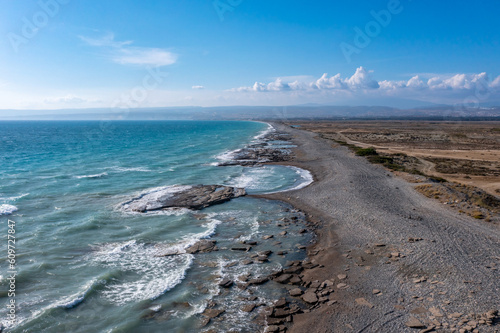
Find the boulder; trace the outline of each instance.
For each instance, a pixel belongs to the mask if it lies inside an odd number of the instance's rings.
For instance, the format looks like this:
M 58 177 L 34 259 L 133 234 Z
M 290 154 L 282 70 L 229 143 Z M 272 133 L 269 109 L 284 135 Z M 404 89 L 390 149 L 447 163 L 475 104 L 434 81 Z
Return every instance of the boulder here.
M 175 185 L 160 188 L 149 192 L 144 193 L 137 197 L 129 201 L 122 204 L 123 208 L 127 211 L 131 211 L 144 213 L 150 211 L 155 211 L 170 208 L 178 208 L 201 209 L 230 200 L 234 198 L 246 195 L 245 189 L 218 185 L 206 185 L 184 186 Z

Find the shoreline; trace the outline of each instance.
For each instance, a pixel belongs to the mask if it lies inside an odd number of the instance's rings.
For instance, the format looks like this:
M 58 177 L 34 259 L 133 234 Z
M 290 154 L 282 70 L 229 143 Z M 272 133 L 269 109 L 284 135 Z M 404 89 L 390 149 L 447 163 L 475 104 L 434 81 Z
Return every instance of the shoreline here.
M 293 144 L 293 160 L 263 164 L 295 166 L 309 171 L 313 175 L 314 182 L 302 189 L 251 196 L 284 202 L 303 212 L 306 217 L 306 223 L 314 226 L 315 242 L 307 247 L 307 260 L 319 266 L 303 271 L 301 277 L 307 287 L 304 292 L 321 292 L 321 288 L 312 288 L 310 283 L 332 281 L 334 286 L 328 302 L 316 302 L 302 314 L 295 314 L 288 332 L 364 332 L 375 331 L 398 332 L 416 332 L 417 328 L 429 331 L 457 331 L 462 328 L 471 333 L 477 327 L 483 332 L 493 332 L 499 319 L 497 302 L 490 293 L 500 290 L 500 280 L 495 278 L 496 264 L 500 264 L 500 230 L 457 213 L 416 192 L 413 185 L 394 175 L 381 166 L 371 164 L 362 158 L 355 156 L 346 149 L 318 137 L 315 133 L 290 127 L 284 124 L 271 122 L 276 131 L 288 133 Z

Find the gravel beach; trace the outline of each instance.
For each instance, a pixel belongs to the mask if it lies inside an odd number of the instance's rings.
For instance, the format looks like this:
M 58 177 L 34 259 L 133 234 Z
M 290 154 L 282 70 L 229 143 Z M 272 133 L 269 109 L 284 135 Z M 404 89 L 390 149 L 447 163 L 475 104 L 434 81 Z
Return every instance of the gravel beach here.
M 394 176 L 381 166 L 371 164 L 363 158 L 356 156 L 346 148 L 320 138 L 316 134 L 274 122 L 276 130 L 291 134 L 292 140 L 297 146 L 294 161 L 278 163 L 292 165 L 309 170 L 314 176 L 315 182 L 301 190 L 270 194 L 263 197 L 288 202 L 305 213 L 309 220 L 317 226 L 317 242 L 308 248 L 309 257 L 318 267 L 304 271 L 302 281 L 333 281 L 335 291 L 330 295 L 329 302 L 315 304 L 311 310 L 294 316 L 291 332 L 429 332 L 434 330 L 444 332 L 500 332 L 498 313 L 500 306 L 500 229 L 496 226 L 458 213 L 434 200 L 424 197 L 415 190 L 414 185 Z M 305 292 L 315 292 L 313 287 Z

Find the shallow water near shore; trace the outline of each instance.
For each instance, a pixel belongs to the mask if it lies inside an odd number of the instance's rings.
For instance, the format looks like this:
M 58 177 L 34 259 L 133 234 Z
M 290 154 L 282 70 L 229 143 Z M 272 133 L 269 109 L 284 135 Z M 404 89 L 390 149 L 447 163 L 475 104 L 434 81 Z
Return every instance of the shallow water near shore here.
M 143 214 L 124 212 L 119 205 L 140 194 L 160 187 L 176 185 L 214 184 L 244 187 L 252 195 L 302 187 L 311 181 L 310 174 L 301 169 L 276 165 L 249 167 L 216 165 L 222 156 L 251 143 L 259 143 L 271 129 L 267 124 L 254 122 L 222 122 L 166 121 L 159 122 L 0 122 L 1 165 L 0 174 L 0 226 L 7 236 L 7 218 L 16 222 L 17 277 L 16 284 L 17 323 L 13 326 L 6 321 L 7 285 L 6 275 L 7 243 L 5 235 L 0 247 L 2 264 L 0 315 L 3 325 L 15 332 L 198 332 L 203 318 L 200 314 L 209 306 L 226 311 L 205 327 L 221 332 L 231 329 L 242 332 L 259 330 L 259 306 L 249 314 L 241 310 L 247 303 L 269 304 L 281 296 L 282 290 L 271 282 L 244 290 L 234 286 L 226 290 L 217 285 L 220 280 L 227 277 L 235 281 L 244 275 L 254 278 L 266 275 L 284 265 L 286 261 L 304 258 L 305 253 L 296 246 L 310 241 L 310 236 L 299 232 L 303 227 L 301 213 L 280 202 L 244 197 L 199 211 L 183 209 Z M 181 253 L 201 238 L 216 240 L 219 251 L 200 254 Z M 273 250 L 268 262 L 243 264 L 255 252 Z M 250 252 L 230 250 L 245 240 L 258 241 Z M 290 143 L 278 141 L 273 143 L 280 148 L 291 148 Z M 179 250 L 179 255 L 162 256 L 174 249 Z M 278 256 L 277 251 L 288 251 L 286 255 Z M 275 235 L 267 240 L 261 239 L 265 235 Z

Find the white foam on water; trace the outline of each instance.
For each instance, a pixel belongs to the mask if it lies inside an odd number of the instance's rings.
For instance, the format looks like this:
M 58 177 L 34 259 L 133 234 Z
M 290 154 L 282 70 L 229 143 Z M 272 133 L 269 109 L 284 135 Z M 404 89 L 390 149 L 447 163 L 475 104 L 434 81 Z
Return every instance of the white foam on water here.
M 104 172 L 99 174 L 87 175 L 75 176 L 73 177 L 77 179 L 90 178 L 100 178 L 108 175 L 108 173 Z
M 154 245 L 139 244 L 134 240 L 126 242 L 107 244 L 97 249 L 90 257 L 94 263 L 108 267 L 114 267 L 128 275 L 121 281 L 115 281 L 106 285 L 102 293 L 110 301 L 117 304 L 123 304 L 147 299 L 154 300 L 179 284 L 184 280 L 186 272 L 192 264 L 194 256 L 185 252 L 187 248 L 203 238 L 208 238 L 214 234 L 217 226 L 221 221 L 212 218 L 201 226 L 206 229 L 201 232 L 187 235 L 174 244 L 166 244 L 162 243 Z M 176 254 L 169 256 L 164 254 Z
M 9 215 L 19 210 L 18 209 L 16 206 L 15 206 L 7 204 L 3 204 L 1 205 L 0 206 L 0 215 Z
M 123 172 L 151 172 L 153 171 L 146 167 L 125 167 L 113 166 L 106 169 L 110 169 L 116 172 L 122 173 Z
M 153 300 L 157 298 L 180 283 L 184 278 L 186 272 L 192 264 L 193 256 L 187 254 L 169 257 L 158 257 L 159 252 L 157 247 L 144 244 L 139 244 L 134 241 L 130 241 L 119 244 L 107 244 L 92 254 L 91 259 L 95 264 L 116 268 L 128 275 L 118 280 L 112 281 L 105 286 L 102 292 L 103 296 L 111 302 L 119 305 L 148 299 Z
M 239 241 L 246 241 L 250 240 L 256 235 L 259 233 L 259 227 L 260 227 L 257 216 L 253 216 L 252 218 L 252 222 L 250 226 L 250 231 L 247 235 L 243 236 L 243 235 L 238 238 Z
M 11 197 L 0 197 L 0 200 L 6 202 L 13 202 L 17 201 L 17 200 L 27 196 L 31 193 L 25 193 L 20 195 Z
M 139 205 L 143 202 L 147 202 L 151 203 L 146 206 L 146 210 L 152 210 L 160 208 L 162 206 L 159 201 L 169 197 L 176 193 L 187 190 L 193 186 L 186 185 L 173 185 L 171 186 L 165 186 L 152 188 L 142 192 L 138 194 L 126 202 L 119 205 L 118 209 L 124 210 L 128 212 L 131 204 L 135 204 Z
M 277 130 L 271 125 L 272 124 L 266 123 L 268 127 L 253 138 L 254 141 L 258 141 L 262 139 L 268 135 L 268 134 L 273 132 Z

